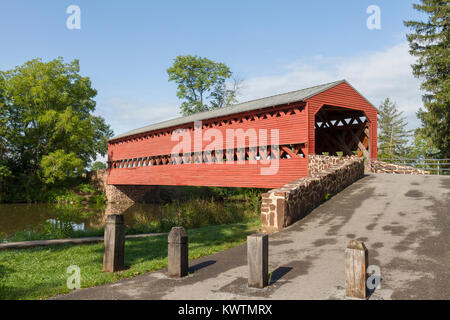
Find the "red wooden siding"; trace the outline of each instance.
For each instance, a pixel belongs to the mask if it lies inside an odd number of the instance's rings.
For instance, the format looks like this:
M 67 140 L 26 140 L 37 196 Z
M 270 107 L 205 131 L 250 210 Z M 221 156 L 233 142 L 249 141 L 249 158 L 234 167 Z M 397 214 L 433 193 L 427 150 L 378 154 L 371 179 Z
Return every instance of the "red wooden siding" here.
M 279 187 L 291 181 L 307 174 L 307 154 L 303 158 L 279 159 L 279 169 L 275 175 L 260 175 L 260 169 L 270 167 L 270 164 L 261 164 L 261 160 L 254 163 L 224 163 L 220 164 L 210 163 L 190 163 L 147 166 L 148 161 L 132 161 L 134 165 L 144 162 L 145 166 L 118 168 L 109 168 L 108 179 L 108 184 L 125 185 L 183 185 L 206 186 L 252 187 L 271 188 Z M 307 115 L 304 101 L 289 105 L 284 105 L 251 112 L 242 113 L 216 119 L 203 121 L 202 129 L 204 134 L 206 130 L 213 128 L 219 131 L 223 137 L 223 149 L 227 148 L 227 129 L 255 130 L 258 135 L 257 145 L 251 145 L 249 139 L 245 139 L 245 147 L 256 147 L 264 145 L 259 139 L 259 130 L 267 130 L 267 142 L 272 145 L 271 130 L 279 129 L 279 146 L 305 144 L 307 140 L 307 129 L 306 124 Z M 194 140 L 193 123 L 186 125 L 137 135 L 133 137 L 126 137 L 110 143 L 108 150 L 109 162 L 119 162 L 125 159 L 134 159 L 158 156 L 164 156 L 164 164 L 178 141 L 171 141 L 171 135 L 174 130 L 180 128 L 188 129 L 191 139 L 191 151 L 194 152 Z M 203 141 L 202 150 L 212 142 Z M 238 139 L 234 136 L 234 145 L 236 149 Z M 301 148 L 306 154 L 307 148 Z
M 239 164 L 235 163 L 231 164 L 210 164 L 206 163 L 198 164 L 166 165 L 115 169 L 111 170 L 108 179 L 108 184 L 123 185 L 180 185 L 203 186 L 255 187 L 260 188 L 277 188 L 296 179 L 307 175 L 307 158 L 297 158 L 293 159 L 280 159 L 278 173 L 275 175 L 261 175 L 260 169 L 270 165 L 252 164 Z
M 224 138 L 224 149 L 226 143 L 225 138 L 227 129 L 237 129 L 242 128 L 245 132 L 249 129 L 254 129 L 258 132 L 261 129 L 279 129 L 279 141 L 281 145 L 307 142 L 307 128 L 305 124 L 307 115 L 304 109 L 304 103 L 297 103 L 296 106 L 282 106 L 262 111 L 243 113 L 216 119 L 203 121 L 203 132 L 208 129 L 213 128 L 219 130 Z M 120 139 L 116 142 L 109 144 L 108 153 L 109 161 L 112 161 L 129 158 L 135 158 L 170 154 L 174 146 L 179 142 L 170 140 L 173 131 L 179 128 L 189 128 L 191 139 L 192 149 L 193 151 L 194 139 L 193 133 L 192 124 L 171 128 L 167 128 L 158 132 L 151 132 L 132 137 Z M 203 142 L 203 147 L 207 146 L 211 142 Z M 237 142 L 235 138 L 234 145 L 236 146 Z M 261 118 L 255 118 L 256 114 Z M 246 141 L 246 147 L 248 147 L 248 141 Z

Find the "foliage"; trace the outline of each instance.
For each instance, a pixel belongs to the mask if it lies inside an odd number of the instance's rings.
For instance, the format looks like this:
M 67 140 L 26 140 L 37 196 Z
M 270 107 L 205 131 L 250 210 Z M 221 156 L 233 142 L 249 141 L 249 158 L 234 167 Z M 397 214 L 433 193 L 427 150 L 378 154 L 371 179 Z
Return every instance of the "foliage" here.
M 424 135 L 421 130 L 417 130 L 414 136 L 414 140 L 409 150 L 408 157 L 415 159 L 425 159 L 438 158 L 439 150 L 433 146 L 433 144 L 430 138 L 425 136 Z
M 7 146 L 6 134 L 8 129 L 6 123 L 7 125 L 7 116 L 5 104 L 5 99 L 2 88 L 2 83 L 4 82 L 2 74 L 0 72 L 0 201 L 2 201 L 1 197 L 3 192 L 2 191 L 3 181 L 4 183 L 5 179 L 11 175 L 11 171 L 6 164 L 6 144 Z
M 206 58 L 191 55 L 181 56 L 175 58 L 173 64 L 167 71 L 169 77 L 169 81 L 174 81 L 177 85 L 177 97 L 185 101 L 181 104 L 181 113 L 185 116 L 200 112 L 223 107 L 236 102 L 236 95 L 240 82 L 235 79 L 233 88 L 229 89 L 225 81 L 230 78 L 232 74 L 230 70 L 225 64 L 212 61 Z
M 78 185 L 78 182 L 75 180 L 73 181 L 66 182 L 67 186 L 59 185 L 43 190 L 39 190 L 39 186 L 30 189 L 28 194 L 29 198 L 27 198 L 28 202 L 57 203 L 73 203 L 71 204 L 81 203 L 86 200 L 90 203 L 101 204 L 106 203 L 106 196 L 87 184 L 82 184 Z M 6 202 L 18 202 L 23 201 L 23 198 L 15 197 L 16 192 L 9 192 L 4 200 Z M 82 195 L 78 193 L 80 192 L 87 195 L 87 199 Z M 21 190 L 16 187 L 11 190 Z
M 256 214 L 251 210 L 244 210 L 246 209 L 244 205 L 233 202 L 218 203 L 213 200 L 193 199 L 186 202 L 175 202 L 166 204 L 164 209 L 164 219 L 162 222 L 164 229 L 167 230 L 176 225 L 182 225 L 191 228 L 197 228 L 202 226 L 234 223 L 248 221 L 255 218 Z
M 125 265 L 130 267 L 123 272 L 113 273 L 102 272 L 103 243 L 79 245 L 65 245 L 27 249 L 0 251 L 0 300 L 11 299 L 40 299 L 69 292 L 66 284 L 67 278 L 67 267 L 71 265 L 78 265 L 82 271 L 82 279 L 81 284 L 83 288 L 114 282 L 124 278 L 128 278 L 151 271 L 155 271 L 167 267 L 167 235 L 127 240 L 125 246 Z M 189 256 L 190 260 L 213 254 L 245 243 L 247 235 L 257 231 L 258 220 L 252 222 L 229 225 L 212 226 L 188 230 L 189 242 Z
M 40 202 L 57 203 L 63 204 L 64 203 L 79 204 L 84 202 L 82 201 L 87 201 L 88 203 L 100 205 L 104 204 L 106 201 L 106 196 L 91 185 L 87 183 L 82 183 L 72 189 L 61 187 L 53 188 L 43 193 L 45 195 L 40 200 Z M 76 193 L 74 189 L 78 191 Z M 84 194 L 84 196 L 78 193 Z
M 95 195 L 88 198 L 88 202 L 97 204 L 98 205 L 104 205 L 107 201 L 106 195 L 104 194 L 98 194 L 100 195 Z
M 30 200 L 33 192 L 45 185 L 57 183 L 78 175 L 100 154 L 105 155 L 107 151 L 107 140 L 112 136 L 112 132 L 102 117 L 94 116 L 96 90 L 92 88 L 90 79 L 79 74 L 80 69 L 78 59 L 66 64 L 61 57 L 48 62 L 36 58 L 8 71 L 0 71 L 0 130 L 2 134 L 0 141 L 0 166 L 6 166 L 11 173 L 7 179 L 3 181 L 3 188 L 9 189 L 11 185 L 21 186 L 25 201 Z
M 41 166 L 43 181 L 48 184 L 52 184 L 58 181 L 62 181 L 69 177 L 75 177 L 79 175 L 83 170 L 84 166 L 82 159 L 78 158 L 73 152 L 65 153 L 64 150 L 57 150 L 54 152 L 52 152 L 47 155 L 42 156 L 40 167 Z
M 98 190 L 92 185 L 88 183 L 80 183 L 77 188 L 80 192 L 88 194 L 93 194 L 98 193 Z
M 421 121 L 423 126 L 420 130 L 421 136 L 431 141 L 433 147 L 438 149 L 441 158 L 450 158 L 450 38 L 450 5 L 448 0 L 421 0 L 421 3 L 413 4 L 413 7 L 418 11 L 427 15 L 426 21 L 404 21 L 406 27 L 412 28 L 412 33 L 406 35 L 410 45 L 410 53 L 417 57 L 417 63 L 412 65 L 413 73 L 416 77 L 423 79 L 421 87 L 426 92 L 423 98 L 425 110 L 420 109 L 417 115 Z
M 102 170 L 107 168 L 106 164 L 105 163 L 100 161 L 97 161 L 93 163 L 90 170 L 93 171 Z
M 260 211 L 261 199 L 261 189 L 244 188 L 194 187 L 183 187 L 181 194 L 176 195 L 172 194 L 166 194 L 168 190 L 162 189 L 160 195 L 168 201 L 163 206 L 156 220 L 144 215 L 140 216 L 140 221 L 132 228 L 128 229 L 127 233 L 157 232 L 168 231 L 174 226 L 182 225 L 188 228 L 195 228 L 208 225 L 227 224 L 249 221 L 258 217 Z
M 49 190 L 45 195 L 45 202 L 54 203 L 80 203 L 82 202 L 84 198 L 80 195 L 76 194 L 73 190 L 64 188 L 54 188 L 56 189 Z
M 387 97 L 379 107 L 379 115 L 378 126 L 380 130 L 378 137 L 379 148 L 378 148 L 380 157 L 391 158 L 391 157 L 405 155 L 407 151 L 408 138 L 411 134 L 411 130 L 404 129 L 407 125 L 406 119 L 402 116 L 403 112 L 399 112 L 395 103 L 391 102 Z
M 3 201 L 2 196 L 2 189 L 3 181 L 11 175 L 11 172 L 8 167 L 4 165 L 0 165 L 0 202 L 2 202 Z

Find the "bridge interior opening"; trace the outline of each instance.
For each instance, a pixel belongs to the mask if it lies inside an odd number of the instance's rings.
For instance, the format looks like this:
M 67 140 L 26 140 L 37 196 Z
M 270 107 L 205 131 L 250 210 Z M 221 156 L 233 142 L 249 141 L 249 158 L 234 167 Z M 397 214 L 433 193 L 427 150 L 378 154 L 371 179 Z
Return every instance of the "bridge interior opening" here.
M 354 155 L 363 156 L 369 159 L 370 131 L 369 122 L 363 111 L 325 105 L 315 115 L 315 154 L 342 155 Z

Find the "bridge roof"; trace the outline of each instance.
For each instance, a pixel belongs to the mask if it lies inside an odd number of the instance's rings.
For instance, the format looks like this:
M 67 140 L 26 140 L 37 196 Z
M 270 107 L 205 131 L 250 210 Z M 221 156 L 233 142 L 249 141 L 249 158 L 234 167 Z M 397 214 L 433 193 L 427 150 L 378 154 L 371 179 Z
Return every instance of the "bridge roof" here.
M 251 111 L 296 102 L 303 101 L 346 81 L 347 80 L 341 80 L 332 82 L 316 86 L 290 92 L 253 100 L 217 109 L 177 118 L 135 129 L 116 136 L 110 139 L 109 141 L 146 132 L 177 126 L 193 122 L 198 121 L 222 117 L 243 112 Z

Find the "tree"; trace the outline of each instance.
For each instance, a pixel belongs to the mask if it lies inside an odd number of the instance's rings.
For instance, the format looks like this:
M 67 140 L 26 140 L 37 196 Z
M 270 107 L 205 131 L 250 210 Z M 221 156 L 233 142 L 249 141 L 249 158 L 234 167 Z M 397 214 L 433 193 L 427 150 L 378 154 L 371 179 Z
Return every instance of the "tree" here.
M 11 174 L 11 172 L 6 164 L 6 146 L 7 142 L 5 137 L 7 132 L 7 128 L 6 123 L 7 122 L 6 113 L 4 102 L 4 97 L 0 88 L 0 200 L 1 202 L 4 186 L 4 182 Z M 0 83 L 2 81 L 0 77 Z M 1 84 L 0 87 L 1 89 Z
M 68 153 L 64 152 L 64 150 L 57 150 L 55 151 L 43 156 L 41 161 L 41 165 L 43 177 L 42 178 L 45 183 L 50 184 L 54 183 L 58 181 L 63 181 L 69 177 L 73 178 L 82 173 L 84 166 L 83 161 L 72 152 Z
M 413 33 L 406 35 L 410 45 L 410 53 L 418 58 L 417 63 L 412 65 L 413 74 L 417 77 L 423 79 L 421 87 L 425 92 L 423 99 L 425 110 L 420 109 L 417 114 L 422 123 L 421 134 L 422 136 L 431 140 L 433 146 L 438 149 L 441 157 L 450 158 L 450 41 L 450 0 L 421 0 L 421 3 L 412 5 L 415 9 L 428 15 L 427 21 L 405 21 L 404 24 L 413 30 Z
M 216 109 L 224 107 L 232 104 L 237 102 L 237 96 L 241 86 L 242 80 L 236 77 L 232 77 L 231 81 L 232 81 L 230 85 L 223 83 L 215 87 L 213 91 L 211 92 L 210 97 L 212 98 L 210 101 L 210 109 Z
M 402 156 L 406 154 L 406 146 L 408 142 L 408 139 L 413 131 L 404 129 L 407 124 L 406 119 L 402 116 L 403 112 L 399 112 L 395 103 L 391 102 L 387 97 L 381 104 L 379 108 L 379 113 L 378 126 L 380 131 L 378 135 L 378 142 L 379 146 L 378 148 L 380 157 Z
M 5 144 L 7 165 L 17 182 L 28 188 L 28 182 L 49 184 L 77 175 L 95 159 L 98 153 L 105 155 L 107 151 L 107 141 L 113 133 L 102 117 L 93 115 L 96 104 L 94 100 L 97 91 L 91 87 L 90 79 L 79 74 L 80 69 L 78 59 L 66 64 L 61 57 L 48 62 L 44 62 L 40 59 L 35 59 L 13 69 L 0 73 L 0 92 L 3 97 L 2 110 L 6 118 Z
M 7 178 L 11 175 L 11 171 L 9 169 L 7 165 L 6 144 L 7 146 L 6 134 L 8 130 L 7 125 L 7 116 L 5 102 L 5 98 L 2 87 L 3 87 L 4 80 L 0 72 L 0 200 L 1 202 L 4 187 L 4 183 Z
M 408 157 L 415 159 L 421 159 L 434 158 L 439 153 L 438 149 L 434 148 L 430 138 L 424 137 L 420 130 L 416 130 L 414 137 L 414 140 L 410 148 L 409 147 Z
M 90 170 L 92 171 L 96 171 L 106 169 L 107 167 L 105 163 L 100 161 L 97 161 L 92 165 Z
M 231 71 L 225 64 L 216 62 L 205 58 L 190 55 L 180 56 L 175 57 L 173 64 L 167 71 L 169 77 L 169 81 L 174 81 L 177 85 L 177 97 L 184 100 L 180 108 L 182 115 L 186 116 L 196 113 L 206 111 L 223 107 L 236 102 L 236 95 L 240 81 L 234 78 L 234 86 L 230 89 L 225 81 L 233 75 Z

